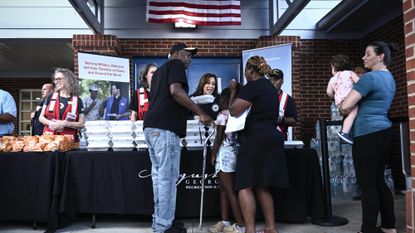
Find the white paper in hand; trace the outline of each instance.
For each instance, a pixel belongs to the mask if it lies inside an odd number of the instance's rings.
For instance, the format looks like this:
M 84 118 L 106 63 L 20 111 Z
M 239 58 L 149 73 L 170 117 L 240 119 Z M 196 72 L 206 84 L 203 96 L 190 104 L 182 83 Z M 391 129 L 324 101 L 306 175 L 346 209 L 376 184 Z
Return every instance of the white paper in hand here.
M 203 95 L 199 96 L 191 97 L 191 99 L 194 103 L 199 104 L 204 104 L 213 103 L 215 98 L 213 97 L 215 96 L 209 95 Z
M 250 110 L 250 108 L 247 108 L 241 115 L 237 117 L 229 116 L 227 124 L 226 123 L 225 133 L 230 133 L 239 131 L 243 129 L 244 129 L 246 120 L 246 118 Z

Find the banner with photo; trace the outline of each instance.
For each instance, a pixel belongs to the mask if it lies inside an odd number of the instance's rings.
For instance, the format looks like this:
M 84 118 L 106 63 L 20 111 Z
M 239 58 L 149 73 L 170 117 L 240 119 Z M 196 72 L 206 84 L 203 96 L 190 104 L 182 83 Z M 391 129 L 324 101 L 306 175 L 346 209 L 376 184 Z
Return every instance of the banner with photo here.
M 292 95 L 292 51 L 291 44 L 285 44 L 279 45 L 266 47 L 255 49 L 242 51 L 243 69 L 243 73 L 245 68 L 246 62 L 250 57 L 258 55 L 264 57 L 267 62 L 273 69 L 277 68 L 283 71 L 284 75 L 284 83 L 281 89 L 290 95 Z M 244 84 L 247 82 L 243 76 Z
M 130 84 L 130 60 L 126 58 L 112 56 L 80 52 L 78 54 L 78 66 L 80 85 L 80 96 L 84 104 L 85 117 L 87 121 L 96 120 L 129 120 L 129 114 Z
M 243 69 L 243 73 L 245 69 L 246 62 L 250 57 L 255 56 L 260 56 L 264 57 L 268 64 L 273 69 L 277 68 L 283 71 L 284 75 L 284 82 L 281 88 L 285 93 L 292 95 L 292 49 L 291 44 L 282 44 L 284 45 L 279 45 L 249 50 L 242 51 Z M 292 141 L 292 127 L 288 127 L 288 141 Z M 246 79 L 247 78 L 243 77 L 244 84 L 246 84 Z

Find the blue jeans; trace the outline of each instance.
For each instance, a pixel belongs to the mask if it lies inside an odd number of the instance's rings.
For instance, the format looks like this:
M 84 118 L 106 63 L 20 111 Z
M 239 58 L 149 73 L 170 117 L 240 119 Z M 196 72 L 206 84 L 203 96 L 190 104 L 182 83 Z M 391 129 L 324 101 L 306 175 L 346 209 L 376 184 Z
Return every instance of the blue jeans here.
M 180 153 L 180 144 L 179 137 L 172 131 L 154 128 L 144 128 L 145 139 L 147 144 L 152 165 L 151 175 L 152 175 L 154 201 L 154 210 L 152 227 L 154 232 L 161 233 L 170 228 L 174 219 L 176 204 L 176 194 L 177 190 L 176 183 L 179 177 Z

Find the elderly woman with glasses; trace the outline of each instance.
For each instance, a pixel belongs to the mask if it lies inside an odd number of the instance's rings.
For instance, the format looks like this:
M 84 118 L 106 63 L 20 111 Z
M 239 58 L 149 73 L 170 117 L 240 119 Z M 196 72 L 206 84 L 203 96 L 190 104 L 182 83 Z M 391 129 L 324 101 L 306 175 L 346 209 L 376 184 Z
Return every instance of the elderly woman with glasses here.
M 79 97 L 79 83 L 74 74 L 70 70 L 62 68 L 56 68 L 52 76 L 53 81 L 55 84 L 55 92 L 49 96 L 47 98 L 45 102 L 39 118 L 40 122 L 45 125 L 43 133 L 49 133 L 59 135 L 69 135 L 73 137 L 75 141 L 78 141 L 78 130 L 83 127 L 85 121 L 82 101 Z

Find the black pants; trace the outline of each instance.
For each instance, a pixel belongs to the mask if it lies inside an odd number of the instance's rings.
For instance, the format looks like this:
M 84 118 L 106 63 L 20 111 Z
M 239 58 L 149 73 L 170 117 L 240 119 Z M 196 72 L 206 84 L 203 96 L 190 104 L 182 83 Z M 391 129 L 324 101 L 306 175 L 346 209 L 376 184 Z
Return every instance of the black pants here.
M 362 222 L 361 231 L 364 233 L 375 233 L 378 215 L 379 211 L 381 215 L 381 227 L 389 229 L 395 228 L 395 224 L 394 205 L 392 193 L 387 186 L 384 179 L 385 162 L 390 152 L 393 141 L 393 131 L 391 127 L 387 129 L 354 138 L 354 143 L 352 152 L 357 179 L 360 185 L 362 193 Z

